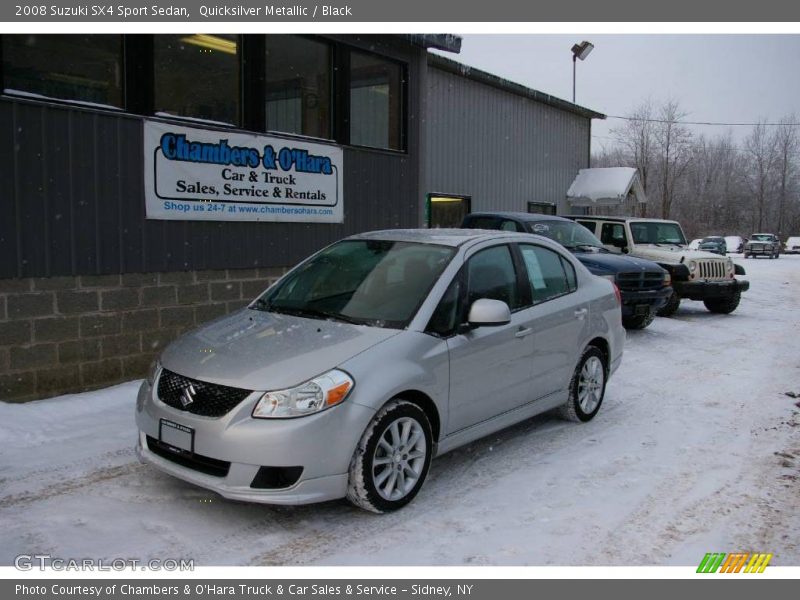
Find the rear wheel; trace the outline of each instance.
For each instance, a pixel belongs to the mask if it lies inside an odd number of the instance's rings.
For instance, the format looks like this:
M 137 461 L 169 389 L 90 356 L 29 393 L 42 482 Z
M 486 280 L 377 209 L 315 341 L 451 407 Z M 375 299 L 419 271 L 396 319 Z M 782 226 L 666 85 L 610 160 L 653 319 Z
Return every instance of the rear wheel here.
M 645 328 L 651 324 L 656 316 L 654 312 L 649 312 L 645 315 L 634 315 L 626 317 L 623 317 L 622 321 L 624 328 L 632 330 L 640 330 Z
M 739 305 L 741 297 L 741 292 L 738 290 L 730 296 L 718 298 L 713 298 L 704 300 L 704 304 L 709 311 L 713 313 L 728 314 L 734 311 Z
M 378 513 L 396 510 L 408 504 L 416 495 L 422 486 L 429 469 L 433 448 L 432 430 L 426 414 L 418 405 L 397 398 L 384 406 L 375 416 L 362 436 L 351 461 L 349 472 L 348 500 L 360 508 Z
M 680 303 L 680 297 L 673 291 L 672 295 L 671 295 L 666 304 L 657 311 L 657 315 L 663 317 L 667 317 L 671 316 L 678 310 Z
M 586 422 L 592 419 L 598 412 L 604 397 L 607 373 L 604 354 L 595 346 L 589 346 L 585 350 L 578 363 L 569 386 L 569 400 L 559 410 L 559 414 L 564 418 L 571 421 Z

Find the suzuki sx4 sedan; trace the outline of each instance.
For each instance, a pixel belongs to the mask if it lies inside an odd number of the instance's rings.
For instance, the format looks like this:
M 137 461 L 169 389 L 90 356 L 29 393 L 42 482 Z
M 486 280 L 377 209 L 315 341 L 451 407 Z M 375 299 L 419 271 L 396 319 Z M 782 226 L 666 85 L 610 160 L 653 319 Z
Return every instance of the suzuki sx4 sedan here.
M 601 407 L 607 380 L 620 364 L 624 342 L 619 295 L 612 282 L 592 275 L 571 254 L 550 240 L 530 234 L 465 230 L 391 230 L 356 235 L 325 248 L 295 267 L 249 306 L 188 333 L 166 348 L 142 385 L 137 398 L 138 456 L 162 471 L 232 499 L 279 504 L 303 504 L 346 497 L 356 505 L 378 513 L 398 509 L 413 499 L 425 480 L 432 458 L 546 410 L 557 409 L 569 420 L 590 421 Z

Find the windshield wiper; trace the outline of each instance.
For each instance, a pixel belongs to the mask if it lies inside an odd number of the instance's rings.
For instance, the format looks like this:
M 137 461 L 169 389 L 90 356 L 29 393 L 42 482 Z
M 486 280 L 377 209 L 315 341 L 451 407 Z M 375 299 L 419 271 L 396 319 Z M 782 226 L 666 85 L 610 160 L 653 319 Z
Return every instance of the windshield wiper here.
M 328 320 L 341 321 L 346 323 L 359 325 L 364 324 L 365 320 L 361 320 L 338 313 L 333 313 L 311 308 L 307 308 L 283 306 L 268 305 L 266 310 L 277 313 L 308 318 Z
M 604 252 L 602 251 L 609 252 L 606 248 L 586 243 L 579 243 L 572 247 L 583 249 L 589 249 L 593 251 Z

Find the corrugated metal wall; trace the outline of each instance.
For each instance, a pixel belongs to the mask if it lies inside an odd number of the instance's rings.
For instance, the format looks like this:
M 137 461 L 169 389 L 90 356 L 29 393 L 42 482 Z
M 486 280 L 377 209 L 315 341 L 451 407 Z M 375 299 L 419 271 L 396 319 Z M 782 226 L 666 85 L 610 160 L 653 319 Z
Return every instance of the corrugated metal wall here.
M 559 214 L 566 211 L 565 194 L 578 169 L 589 167 L 590 119 L 441 69 L 431 65 L 427 73 L 426 140 L 425 183 L 423 193 L 438 193 L 472 196 L 472 211 L 488 210 L 527 211 L 527 202 L 557 203 Z
M 143 182 L 142 117 L 24 100 L 0 99 L 0 274 L 1 278 L 236 268 L 290 266 L 320 247 L 352 233 L 381 228 L 418 226 L 420 213 L 417 163 L 419 92 L 413 85 L 409 93 L 408 154 L 346 148 L 344 152 L 344 224 L 264 223 L 145 220 Z M 415 82 L 418 65 L 413 59 L 409 67 L 410 80 Z

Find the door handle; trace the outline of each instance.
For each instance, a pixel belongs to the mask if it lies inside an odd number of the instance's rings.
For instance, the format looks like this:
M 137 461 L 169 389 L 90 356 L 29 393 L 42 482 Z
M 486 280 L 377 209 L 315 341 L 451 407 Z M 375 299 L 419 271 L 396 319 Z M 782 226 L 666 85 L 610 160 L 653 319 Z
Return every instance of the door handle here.
M 574 311 L 574 315 L 577 319 L 582 320 L 586 315 L 589 309 L 583 308 Z
M 532 333 L 534 329 L 530 328 L 519 328 L 517 332 L 515 333 L 515 337 L 519 338 L 523 338 Z

